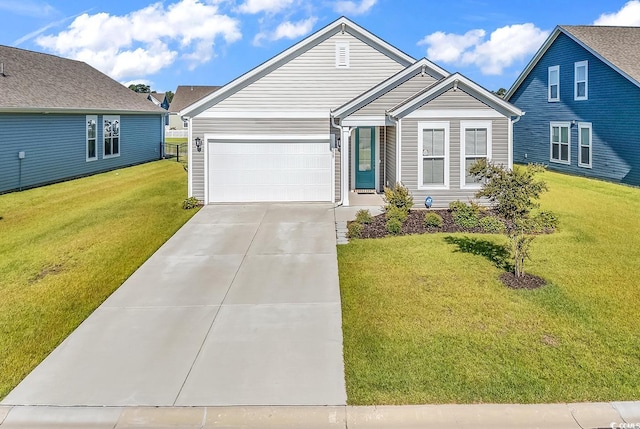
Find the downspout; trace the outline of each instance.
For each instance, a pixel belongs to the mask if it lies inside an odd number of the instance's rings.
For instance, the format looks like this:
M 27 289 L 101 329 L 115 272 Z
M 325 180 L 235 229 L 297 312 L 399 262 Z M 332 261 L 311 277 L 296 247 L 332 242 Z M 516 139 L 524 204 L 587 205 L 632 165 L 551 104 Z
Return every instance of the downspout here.
M 341 159 L 340 166 L 341 171 L 340 190 L 340 198 L 338 202 L 334 202 L 334 208 L 337 207 L 342 206 L 343 202 L 342 182 L 343 178 L 342 163 Z M 339 138 L 342 139 L 342 130 L 341 126 L 337 125 L 335 122 L 336 118 L 332 116 L 330 118 L 330 125 L 339 131 Z M 335 172 L 333 177 L 334 187 L 334 199 L 335 197 Z M 335 157 L 336 148 L 334 148 L 334 159 Z M 334 167 L 335 165 L 335 158 L 334 160 Z M 341 155 L 342 157 L 342 152 Z
M 508 152 L 509 150 L 508 159 L 508 166 L 511 170 L 513 168 L 514 146 L 513 125 L 518 122 L 525 113 L 524 111 L 522 115 L 518 116 L 514 119 L 509 118 L 509 145 Z

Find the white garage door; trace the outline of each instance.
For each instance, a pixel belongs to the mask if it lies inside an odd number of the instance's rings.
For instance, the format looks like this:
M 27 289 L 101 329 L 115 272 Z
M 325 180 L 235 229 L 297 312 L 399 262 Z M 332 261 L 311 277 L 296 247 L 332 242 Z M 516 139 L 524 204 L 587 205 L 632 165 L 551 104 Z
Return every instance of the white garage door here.
M 250 202 L 273 201 L 332 201 L 331 153 L 328 142 L 302 142 L 218 141 L 208 140 L 208 167 L 209 171 L 208 188 L 210 202 Z

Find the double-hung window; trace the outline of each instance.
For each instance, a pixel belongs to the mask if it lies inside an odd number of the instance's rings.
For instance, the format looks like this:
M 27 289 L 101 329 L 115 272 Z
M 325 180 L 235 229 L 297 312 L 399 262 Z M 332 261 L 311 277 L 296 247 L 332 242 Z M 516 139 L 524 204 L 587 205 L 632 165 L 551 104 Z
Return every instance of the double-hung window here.
M 551 122 L 550 127 L 550 161 L 553 162 L 566 164 L 570 164 L 570 131 L 571 123 L 567 122 Z
M 551 102 L 560 101 L 560 79 L 559 75 L 560 71 L 560 66 L 553 66 L 548 68 L 548 101 Z
M 440 188 L 448 189 L 449 185 L 449 122 L 422 122 L 418 124 L 418 189 L 436 189 Z
M 103 152 L 104 158 L 116 157 L 120 155 L 120 116 L 105 115 L 103 118 L 103 141 L 104 139 Z
M 574 90 L 574 100 L 588 100 L 588 61 L 582 61 L 574 63 L 574 79 L 575 83 Z
M 592 168 L 592 123 L 584 123 L 580 122 L 582 123 L 578 123 L 578 143 L 579 141 L 578 166 L 586 168 Z
M 464 171 L 461 175 L 461 187 L 480 187 L 480 180 L 474 176 L 469 174 L 469 168 L 476 162 L 481 159 L 490 160 L 491 155 L 492 125 L 491 121 L 463 121 L 460 123 L 461 135 L 461 165 Z
M 98 159 L 97 149 L 97 120 L 98 120 L 96 115 L 86 115 L 86 161 L 93 161 Z

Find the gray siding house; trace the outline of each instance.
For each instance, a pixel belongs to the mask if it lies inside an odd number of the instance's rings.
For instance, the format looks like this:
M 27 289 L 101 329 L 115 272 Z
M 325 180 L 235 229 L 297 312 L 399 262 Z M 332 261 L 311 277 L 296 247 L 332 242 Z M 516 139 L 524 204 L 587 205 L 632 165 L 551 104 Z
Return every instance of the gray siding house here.
M 165 111 L 85 63 L 40 53 L 0 45 L 0 193 L 42 185 L 159 159 L 163 136 Z
M 182 119 L 179 114 L 182 109 L 196 102 L 220 88 L 220 86 L 206 86 L 180 85 L 177 88 L 173 98 L 169 106 L 169 127 L 173 130 L 188 130 L 188 121 Z
M 416 60 L 346 18 L 342 17 L 249 72 L 180 111 L 189 124 L 189 194 L 207 203 L 265 201 L 334 201 L 347 206 L 353 192 L 381 192 L 384 187 L 402 183 L 412 191 L 416 204 L 422 204 L 426 195 L 433 198 L 435 207 L 446 207 L 451 200 L 472 198 L 479 186 L 464 172 L 472 162 L 481 157 L 511 167 L 512 124 L 523 112 L 458 73 L 451 74 L 426 59 Z

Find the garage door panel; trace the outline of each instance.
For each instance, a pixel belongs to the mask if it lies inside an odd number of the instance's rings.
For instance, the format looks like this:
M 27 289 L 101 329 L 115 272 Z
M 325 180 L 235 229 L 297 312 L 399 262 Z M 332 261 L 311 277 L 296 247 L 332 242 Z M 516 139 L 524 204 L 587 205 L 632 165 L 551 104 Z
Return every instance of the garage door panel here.
M 209 200 L 213 202 L 287 201 L 331 201 L 333 179 L 331 175 L 331 154 L 327 143 L 285 142 L 212 142 L 208 142 L 209 172 Z

